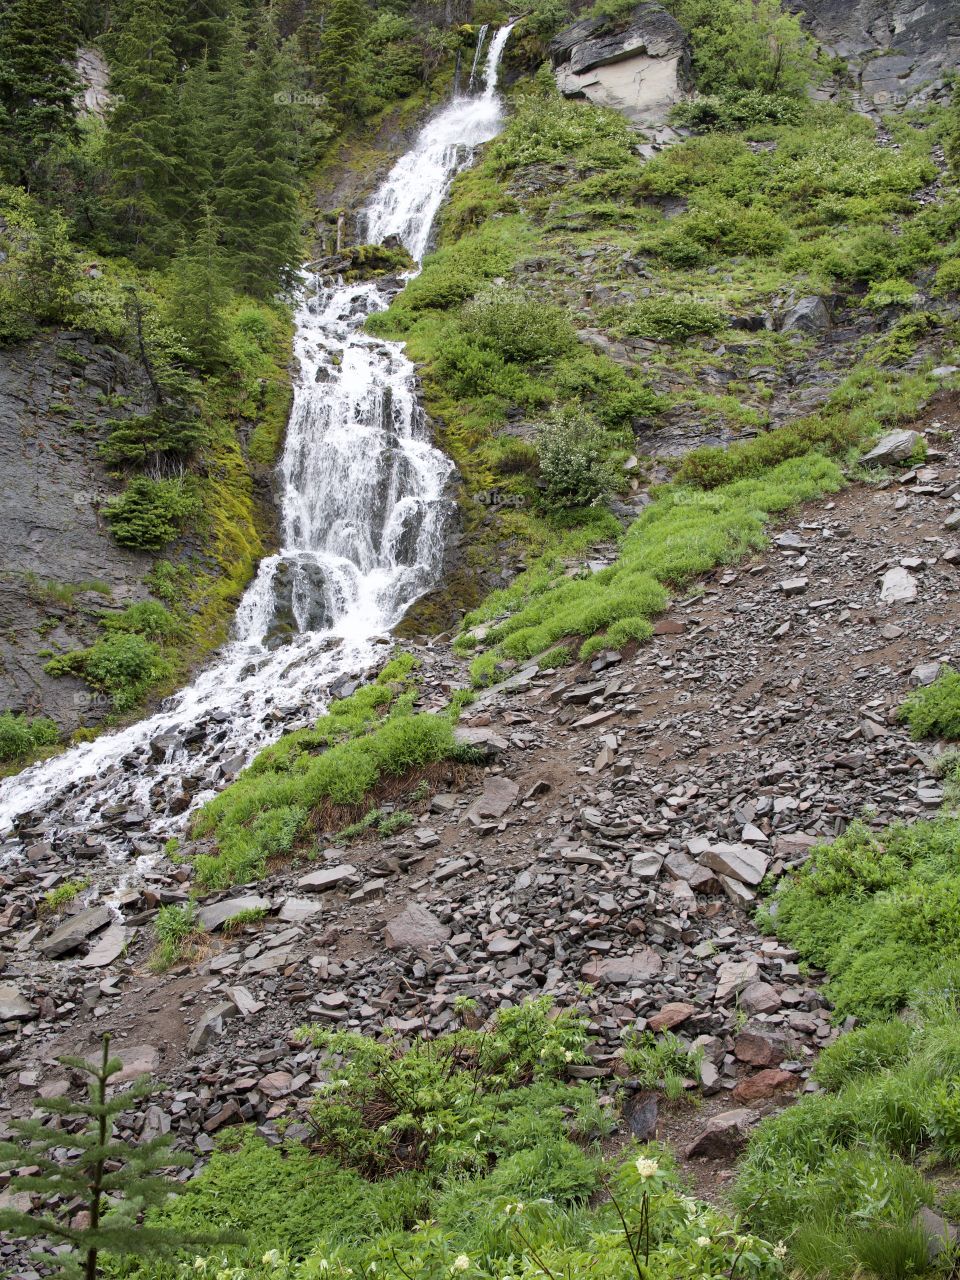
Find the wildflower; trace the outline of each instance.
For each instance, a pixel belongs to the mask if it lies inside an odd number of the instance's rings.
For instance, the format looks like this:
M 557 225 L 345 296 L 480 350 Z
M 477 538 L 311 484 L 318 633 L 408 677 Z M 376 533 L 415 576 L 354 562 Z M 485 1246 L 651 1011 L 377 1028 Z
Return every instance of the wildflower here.
M 195 1271 L 202 1272 L 206 1272 L 207 1262 L 205 1258 L 197 1256 L 195 1259 L 193 1266 Z
M 564 1054 L 565 1061 L 568 1063 L 572 1062 L 574 1056 L 572 1051 L 567 1050 Z
M 280 1263 L 280 1255 L 278 1249 L 272 1249 L 265 1253 L 262 1258 L 262 1264 L 266 1266 L 270 1266 L 274 1268 L 278 1267 Z
M 784 1241 L 780 1240 L 773 1248 L 773 1256 L 779 1260 L 782 1260 L 787 1255 L 787 1247 Z
M 470 1260 L 468 1256 L 464 1254 L 459 1254 L 454 1260 L 450 1270 L 459 1272 L 466 1271 L 470 1266 Z
M 701 1236 L 696 1238 L 696 1245 L 701 1248 L 706 1248 L 710 1246 L 711 1242 L 710 1238 L 706 1236 Z
M 645 1180 L 652 1178 L 659 1172 L 659 1163 L 655 1160 L 641 1157 L 636 1160 L 636 1169 L 641 1178 Z

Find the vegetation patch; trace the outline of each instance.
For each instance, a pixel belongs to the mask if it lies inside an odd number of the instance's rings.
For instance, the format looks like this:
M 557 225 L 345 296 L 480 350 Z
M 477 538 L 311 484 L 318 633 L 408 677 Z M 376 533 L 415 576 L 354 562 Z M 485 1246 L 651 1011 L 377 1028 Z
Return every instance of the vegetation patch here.
M 947 666 L 932 684 L 919 688 L 909 695 L 899 710 L 899 718 L 907 723 L 912 736 L 916 739 L 935 738 L 954 740 L 960 738 L 960 672 Z
M 31 717 L 6 711 L 0 714 L 0 762 L 21 764 L 59 743 L 60 732 L 55 722 L 45 717 Z

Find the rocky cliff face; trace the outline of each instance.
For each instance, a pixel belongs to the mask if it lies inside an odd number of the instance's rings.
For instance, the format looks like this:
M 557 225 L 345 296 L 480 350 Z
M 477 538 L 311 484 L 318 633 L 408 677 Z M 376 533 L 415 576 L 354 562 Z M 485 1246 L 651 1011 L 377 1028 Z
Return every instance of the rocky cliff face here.
M 569 97 L 584 97 L 595 104 L 619 110 L 636 124 L 661 124 L 689 86 L 689 51 L 686 35 L 675 19 L 657 5 L 639 5 L 625 20 L 614 22 L 605 18 L 583 19 L 560 33 L 550 45 L 559 89 Z
M 862 108 L 882 111 L 919 103 L 937 95 L 944 87 L 944 73 L 957 67 L 960 57 L 960 0 L 792 0 L 791 9 L 806 16 L 811 30 L 827 51 L 842 57 L 849 62 Z
M 99 513 L 111 485 L 96 455 L 106 419 L 118 416 L 121 396 L 132 412 L 144 404 L 144 388 L 136 367 L 121 353 L 72 332 L 50 331 L 0 353 L 0 609 L 0 709 L 50 714 L 67 731 L 99 719 L 106 712 L 80 681 L 46 676 L 43 670 L 50 649 L 72 648 L 92 637 L 98 610 L 123 606 L 148 594 L 142 581 L 152 559 L 116 546 Z

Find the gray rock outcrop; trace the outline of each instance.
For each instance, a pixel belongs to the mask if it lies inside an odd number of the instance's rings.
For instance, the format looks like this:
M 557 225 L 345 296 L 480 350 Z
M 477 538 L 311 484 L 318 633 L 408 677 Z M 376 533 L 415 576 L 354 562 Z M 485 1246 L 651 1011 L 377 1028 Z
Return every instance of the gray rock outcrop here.
M 689 84 L 689 49 L 686 35 L 675 19 L 659 6 L 640 4 L 621 22 L 603 18 L 581 20 L 557 35 L 550 45 L 558 86 L 566 96 L 586 98 L 594 104 L 616 109 L 637 125 L 663 123 L 672 107 L 682 98 Z
M 790 8 L 806 17 L 808 27 L 828 53 L 841 56 L 849 63 L 862 109 L 881 112 L 922 102 L 942 91 L 944 73 L 960 62 L 960 0 L 791 0 Z

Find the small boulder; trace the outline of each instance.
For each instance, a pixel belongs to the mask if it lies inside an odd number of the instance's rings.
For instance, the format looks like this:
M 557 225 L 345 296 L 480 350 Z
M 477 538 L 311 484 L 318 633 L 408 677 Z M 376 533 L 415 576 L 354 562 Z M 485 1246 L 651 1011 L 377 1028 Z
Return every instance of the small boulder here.
M 750 1129 L 757 1117 L 756 1113 L 748 1109 L 739 1108 L 720 1113 L 710 1119 L 701 1131 L 688 1146 L 685 1152 L 687 1158 L 698 1157 L 720 1159 L 735 1155 L 741 1151 L 748 1140 Z
M 861 458 L 863 464 L 886 465 L 905 461 L 910 458 L 923 438 L 920 433 L 912 430 L 896 430 L 883 436 L 874 448 Z
M 812 296 L 800 299 L 784 316 L 781 328 L 783 332 L 797 332 L 812 335 L 818 335 L 828 332 L 832 326 L 830 312 L 823 298 Z
M 451 935 L 450 929 L 425 907 L 418 903 L 411 903 L 398 915 L 388 922 L 384 930 L 385 945 L 391 950 L 400 950 L 406 948 L 418 950 L 439 945 L 448 940 Z

